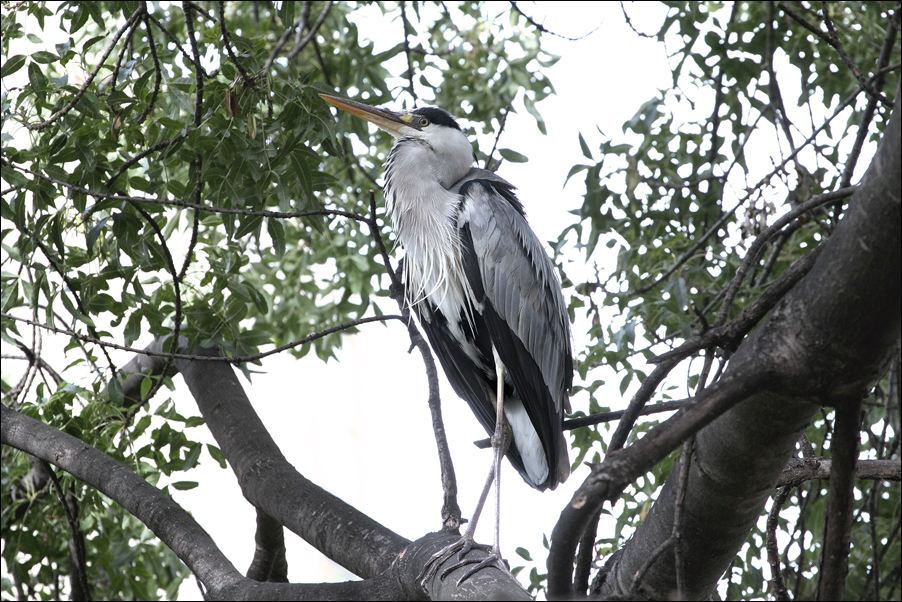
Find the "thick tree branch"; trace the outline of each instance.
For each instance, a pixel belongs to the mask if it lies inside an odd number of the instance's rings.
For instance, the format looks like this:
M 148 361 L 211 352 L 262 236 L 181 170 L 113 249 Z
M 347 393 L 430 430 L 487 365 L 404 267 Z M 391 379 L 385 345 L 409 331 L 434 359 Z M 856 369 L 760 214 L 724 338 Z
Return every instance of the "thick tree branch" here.
M 178 359 L 175 363 L 195 399 L 207 425 L 235 474 L 244 495 L 254 506 L 299 535 L 331 559 L 363 578 L 374 577 L 387 569 L 395 558 L 410 542 L 304 478 L 285 458 L 261 421 L 243 390 L 232 367 L 224 364 Z M 216 350 L 195 349 L 195 354 L 217 356 Z
M 902 150 L 901 119 L 898 94 L 894 110 L 876 154 L 842 221 L 826 243 L 814 266 L 772 310 L 768 319 L 739 347 L 718 386 L 730 381 L 742 402 L 697 434 L 695 461 L 691 469 L 685 509 L 687 558 L 686 597 L 707 598 L 745 541 L 794 450 L 797 439 L 821 403 L 844 405 L 846 400 L 862 394 L 881 377 L 897 346 L 902 312 L 902 214 L 900 210 Z M 669 537 L 673 522 L 673 497 L 678 475 L 671 474 L 651 511 L 619 556 L 608 564 L 606 579 L 596 594 L 610 596 L 629 591 L 628 582 L 650 553 Z M 673 552 L 665 552 L 643 580 L 642 594 L 652 597 L 668 597 L 675 588 Z M 549 591 L 569 582 L 569 568 L 565 582 L 557 573 L 558 547 L 571 546 L 567 522 L 576 505 L 591 498 L 580 498 L 578 493 L 555 530 L 549 566 Z M 652 433 L 611 459 L 622 460 Z M 631 464 L 650 459 L 636 455 L 629 458 Z
M 186 511 L 127 467 L 78 439 L 8 408 L 0 404 L 2 442 L 55 465 L 95 488 L 112 499 L 143 522 L 186 563 L 199 579 L 209 586 L 216 583 L 228 584 L 241 577 L 209 536 Z
M 647 471 L 690 436 L 694 434 L 748 395 L 762 387 L 763 382 L 752 382 L 726 376 L 699 394 L 695 402 L 653 429 L 632 445 L 615 454 L 609 454 L 601 464 L 593 465 L 591 474 L 576 492 L 553 530 L 548 562 L 549 574 L 549 596 L 565 596 L 570 594 L 573 560 L 577 543 L 594 515 L 604 502 L 616 500 L 626 486 Z M 623 593 L 628 593 L 640 562 L 621 583 Z M 643 562 L 647 557 L 657 545 L 643 552 Z M 668 538 L 672 530 L 672 519 L 667 528 Z M 675 497 L 675 491 L 668 494 L 671 503 Z M 668 565 L 673 568 L 672 556 Z

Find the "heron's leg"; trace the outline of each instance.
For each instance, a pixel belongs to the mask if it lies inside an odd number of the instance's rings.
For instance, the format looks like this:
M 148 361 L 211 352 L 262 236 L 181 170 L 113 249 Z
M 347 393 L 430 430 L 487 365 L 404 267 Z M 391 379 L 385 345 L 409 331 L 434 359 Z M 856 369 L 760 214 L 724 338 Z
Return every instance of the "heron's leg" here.
M 493 351 L 496 364 L 497 385 L 496 404 L 496 426 L 492 441 L 494 461 L 494 468 L 496 501 L 495 534 L 493 552 L 500 560 L 501 556 L 500 547 L 500 501 L 501 461 L 512 440 L 512 431 L 503 413 L 504 383 L 505 367 L 493 346 Z
M 459 541 L 433 555 L 427 563 L 419 579 L 423 582 L 427 581 L 435 575 L 439 567 L 457 553 L 459 561 L 443 571 L 440 578 L 444 579 L 450 573 L 463 566 L 474 565 L 458 581 L 458 585 L 485 567 L 493 566 L 509 574 L 509 569 L 503 560 L 500 550 L 500 477 L 500 463 L 512 440 L 512 431 L 503 413 L 504 379 L 505 368 L 496 351 L 495 358 L 498 383 L 495 406 L 496 412 L 496 427 L 491 439 L 493 451 L 493 461 L 477 506 L 464 534 Z M 496 514 L 494 543 L 491 547 L 476 543 L 474 538 L 476 526 L 493 482 L 496 489 Z M 465 555 L 473 549 L 480 549 L 490 551 L 489 555 L 479 559 L 465 559 Z

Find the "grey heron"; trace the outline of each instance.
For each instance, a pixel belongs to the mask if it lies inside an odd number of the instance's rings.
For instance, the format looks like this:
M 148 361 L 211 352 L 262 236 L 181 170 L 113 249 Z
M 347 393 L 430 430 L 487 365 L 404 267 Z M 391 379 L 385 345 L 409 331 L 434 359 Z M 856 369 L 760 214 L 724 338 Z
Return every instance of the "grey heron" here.
M 495 540 L 489 560 L 478 562 L 460 581 L 490 563 L 502 568 L 499 540 L 500 460 L 505 455 L 527 483 L 538 490 L 553 489 L 568 478 L 570 471 L 567 443 L 562 432 L 563 412 L 568 411 L 573 372 L 568 314 L 554 266 L 526 220 L 524 209 L 514 192 L 515 187 L 492 172 L 474 167 L 475 156 L 469 141 L 454 118 L 441 108 L 426 107 L 398 113 L 330 95 L 320 95 L 325 101 L 390 133 L 396 139 L 384 167 L 386 207 L 398 239 L 406 252 L 403 275 L 406 301 L 418 318 L 455 392 L 466 401 L 492 439 L 494 464 L 475 513 L 460 543 L 433 557 L 434 562 L 459 552 L 457 567 L 469 563 L 464 555 L 475 546 L 473 539 L 477 519 L 494 477 L 496 484 L 496 517 Z

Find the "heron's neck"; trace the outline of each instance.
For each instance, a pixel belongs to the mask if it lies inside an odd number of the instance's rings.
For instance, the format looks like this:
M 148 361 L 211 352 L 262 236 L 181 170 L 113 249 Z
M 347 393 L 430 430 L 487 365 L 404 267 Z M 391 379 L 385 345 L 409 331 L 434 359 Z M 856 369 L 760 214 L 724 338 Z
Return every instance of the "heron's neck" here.
M 427 297 L 443 300 L 448 293 L 448 285 L 462 274 L 457 218 L 459 195 L 451 192 L 447 189 L 466 173 L 470 166 L 448 165 L 452 162 L 439 162 L 431 148 L 417 140 L 402 139 L 397 142 L 388 159 L 385 172 L 387 209 L 399 241 L 407 251 L 405 262 L 408 300 L 415 303 Z

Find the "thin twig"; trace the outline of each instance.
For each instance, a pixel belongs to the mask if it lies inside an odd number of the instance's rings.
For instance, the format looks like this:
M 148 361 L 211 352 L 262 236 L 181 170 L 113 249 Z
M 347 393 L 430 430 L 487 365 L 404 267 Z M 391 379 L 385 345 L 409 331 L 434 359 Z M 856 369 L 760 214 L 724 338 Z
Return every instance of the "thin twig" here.
M 639 586 L 646 573 L 662 554 L 675 544 L 676 540 L 671 536 L 657 547 L 649 556 L 640 568 L 636 572 L 633 577 L 630 593 L 634 594 L 638 592 Z
M 412 29 L 406 15 L 406 3 L 400 2 L 401 13 L 403 28 L 403 45 L 408 65 L 408 69 L 406 75 L 408 82 L 408 91 L 415 104 L 417 99 L 414 87 L 414 78 L 415 74 L 408 37 Z
M 5 165 L 57 185 L 62 186 L 74 192 L 104 200 L 123 201 L 189 208 L 216 214 L 245 215 L 261 217 L 280 218 L 288 219 L 304 217 L 333 215 L 346 217 L 361 222 L 366 222 L 368 218 L 347 211 L 330 209 L 293 212 L 280 212 L 264 210 L 248 210 L 210 207 L 196 203 L 172 199 L 149 198 L 110 194 L 94 191 L 59 180 L 14 164 Z M 102 207 L 98 204 L 85 210 L 83 216 L 87 217 Z
M 380 321 L 395 320 L 405 321 L 403 316 L 390 314 L 362 318 L 334 326 L 269 351 L 249 356 L 219 357 L 201 356 L 177 353 L 154 352 L 142 349 L 116 344 L 97 338 L 82 335 L 76 332 L 51 326 L 5 313 L 0 313 L 0 318 L 8 319 L 19 322 L 33 325 L 60 334 L 64 334 L 82 341 L 99 345 L 104 348 L 115 349 L 150 356 L 154 356 L 166 358 L 219 362 L 234 364 L 253 362 L 311 342 L 320 338 L 367 323 Z
M 511 0 L 510 2 L 512 9 L 522 16 L 533 26 L 540 32 L 555 36 L 570 41 L 579 41 L 595 33 L 601 26 L 600 24 L 584 35 L 576 38 L 571 38 L 551 31 L 546 28 L 524 13 L 518 6 L 516 1 Z
M 139 4 L 138 8 L 132 14 L 124 25 L 117 31 L 103 55 L 99 59 L 93 72 L 87 78 L 82 86 L 69 103 L 59 111 L 53 115 L 47 120 L 38 124 L 23 124 L 26 129 L 34 131 L 39 131 L 44 129 L 68 113 L 78 102 L 93 82 L 117 43 L 124 33 L 130 29 L 139 16 L 144 15 L 144 4 Z
M 196 89 L 195 100 L 194 125 L 196 127 L 200 126 L 203 112 L 203 80 L 204 74 L 200 68 L 201 61 L 194 27 L 194 20 L 192 13 L 193 3 L 186 0 L 183 3 L 183 9 L 185 17 L 186 28 L 194 59 L 193 63 L 196 67 L 195 72 Z M 196 176 L 200 182 L 200 166 L 197 167 Z
M 595 414 L 579 418 L 570 419 L 563 422 L 563 430 L 572 430 L 597 424 L 609 422 L 620 419 L 626 412 L 625 410 Z M 680 400 L 665 402 L 651 406 L 645 406 L 640 410 L 639 415 L 643 416 L 652 414 L 679 410 L 686 406 L 691 400 L 689 399 Z
M 184 57 L 188 64 L 193 65 L 195 69 L 199 70 L 205 77 L 209 78 L 210 76 L 203 68 L 201 64 L 196 62 L 192 56 L 184 50 L 180 41 L 165 28 L 160 21 L 155 18 L 152 14 L 148 13 L 146 17 L 148 19 L 156 25 L 169 39 L 175 47 L 179 49 L 180 54 Z
M 840 187 L 846 187 L 850 185 L 861 150 L 867 137 L 870 133 L 869 126 L 876 109 L 877 99 L 871 96 L 860 118 L 855 142 L 844 167 Z M 883 45 L 877 63 L 874 75 L 874 86 L 876 90 L 881 91 L 884 84 L 884 69 L 889 61 L 895 44 L 896 35 L 898 31 L 896 19 L 892 18 L 888 23 Z
M 770 581 L 776 599 L 782 601 L 791 600 L 784 584 L 776 536 L 776 531 L 779 520 L 779 512 L 791 489 L 790 487 L 779 487 L 773 499 L 772 507 L 768 515 L 766 526 L 766 549 L 772 577 Z
M 862 76 L 861 72 L 846 52 L 836 31 L 829 15 L 829 8 L 826 2 L 822 0 L 822 16 L 829 33 L 829 37 L 827 41 L 837 52 L 844 63 L 858 81 L 861 87 L 871 96 L 878 99 L 887 107 L 892 107 L 893 103 L 888 100 L 882 93 L 873 88 L 867 80 Z
M 444 498 L 441 513 L 443 528 L 450 532 L 458 532 L 461 521 L 461 512 L 457 499 L 457 487 L 455 473 L 441 413 L 440 391 L 436 366 L 432 353 L 411 317 L 409 306 L 406 302 L 402 281 L 393 269 L 376 220 L 376 211 L 375 192 L 370 189 L 369 196 L 370 215 L 368 223 L 373 240 L 382 257 L 386 270 L 392 283 L 391 291 L 402 313 L 401 318 L 407 326 L 412 346 L 419 350 L 424 361 L 428 384 L 428 402 L 438 453 Z
M 254 79 L 248 74 L 243 65 L 235 54 L 232 47 L 231 35 L 226 25 L 225 18 L 225 14 L 224 0 L 219 0 L 218 5 L 220 29 L 223 39 L 223 44 L 230 60 L 239 72 L 243 81 L 248 83 L 249 85 L 253 85 Z
M 722 305 L 714 322 L 714 328 L 718 328 L 725 323 L 730 311 L 732 304 L 747 273 L 751 266 L 758 261 L 761 252 L 766 242 L 799 216 L 820 206 L 851 196 L 858 188 L 853 186 L 813 197 L 790 211 L 777 220 L 763 232 L 759 236 L 751 246 L 737 272 L 729 285 Z
M 313 39 L 329 14 L 334 5 L 334 2 L 330 1 L 325 3 L 323 10 L 306 35 L 292 50 L 286 57 L 289 61 L 294 59 Z
M 154 65 L 155 75 L 154 86 L 150 100 L 142 113 L 136 121 L 136 125 L 141 125 L 150 114 L 155 104 L 162 85 L 162 70 L 156 50 L 156 45 L 148 17 L 146 11 L 142 19 L 147 35 L 149 48 Z
M 171 253 L 166 242 L 166 237 L 152 216 L 145 211 L 140 206 L 132 205 L 148 223 L 158 238 L 166 260 L 166 264 L 173 279 L 173 289 L 175 301 L 175 313 L 173 319 L 173 332 L 170 347 L 170 353 L 175 353 L 179 346 L 179 336 L 182 323 L 182 303 L 180 289 L 180 282 Z M 125 421 L 126 425 L 130 424 L 131 420 L 149 399 L 153 398 L 163 384 L 165 379 L 160 378 L 154 382 L 151 389 L 141 402 L 131 409 Z M 169 357 L 161 371 L 164 375 L 168 372 L 173 360 Z
M 511 109 L 508 105 L 503 111 L 500 121 L 498 130 L 496 134 L 493 146 L 484 163 L 484 169 L 494 171 L 498 168 L 493 165 L 493 160 L 492 158 L 494 153 L 497 148 L 500 138 L 504 130 L 507 118 Z M 492 170 L 492 166 L 496 168 Z
M 111 189 L 116 179 L 140 160 L 157 151 L 165 149 L 187 136 L 187 134 L 179 134 L 178 136 L 162 141 L 137 154 L 122 164 L 115 174 L 106 182 L 106 187 Z
M 63 491 L 61 483 L 54 470 L 47 461 L 40 460 L 51 479 L 55 487 L 59 501 L 64 511 L 70 531 L 76 558 L 76 571 L 85 600 L 92 600 L 90 587 L 87 576 L 86 553 L 83 536 L 80 530 L 78 518 L 73 511 Z

